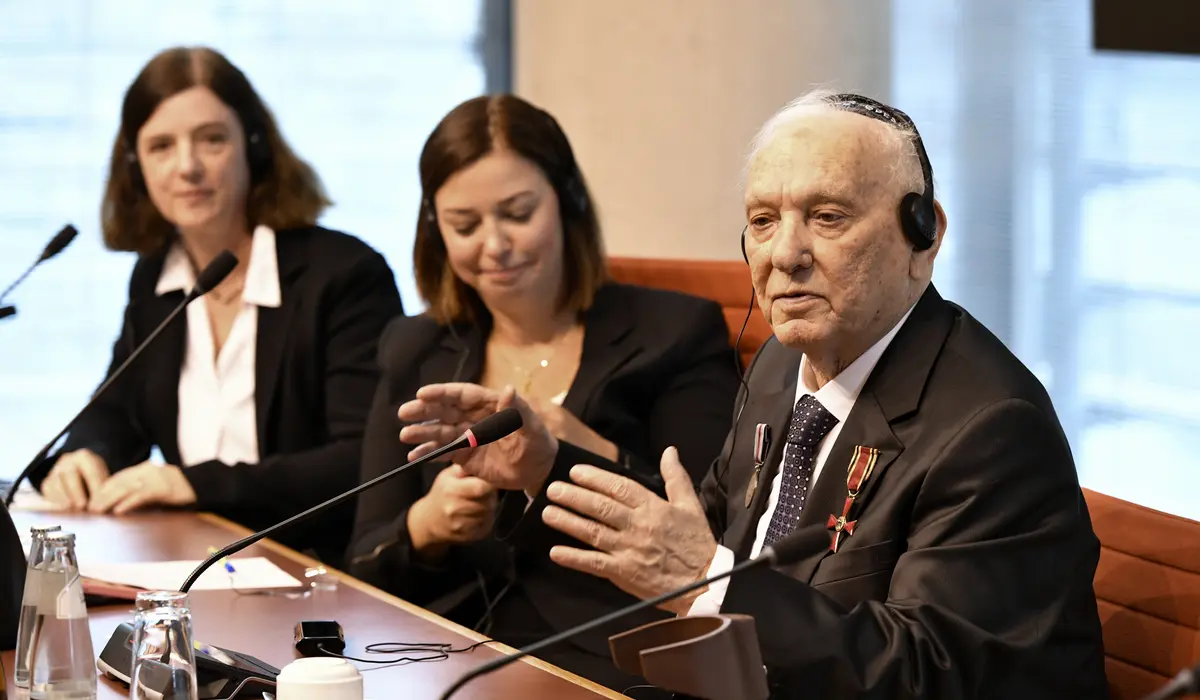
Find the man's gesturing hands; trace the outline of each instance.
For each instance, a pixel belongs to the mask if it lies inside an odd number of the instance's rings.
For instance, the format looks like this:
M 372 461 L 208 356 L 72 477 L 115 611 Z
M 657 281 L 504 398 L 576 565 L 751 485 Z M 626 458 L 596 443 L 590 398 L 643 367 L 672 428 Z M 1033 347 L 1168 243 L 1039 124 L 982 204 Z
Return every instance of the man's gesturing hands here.
M 635 481 L 592 466 L 578 465 L 571 469 L 571 483 L 555 482 L 549 486 L 547 495 L 556 505 L 547 506 L 542 517 L 546 524 L 593 547 L 595 551 L 563 546 L 553 547 L 549 556 L 558 564 L 607 579 L 630 594 L 646 599 L 695 582 L 706 574 L 717 547 L 689 474 L 680 463 L 677 451 L 672 446 L 663 453 L 660 467 L 669 500 L 662 499 Z M 684 615 L 702 589 L 663 605 L 666 609 Z

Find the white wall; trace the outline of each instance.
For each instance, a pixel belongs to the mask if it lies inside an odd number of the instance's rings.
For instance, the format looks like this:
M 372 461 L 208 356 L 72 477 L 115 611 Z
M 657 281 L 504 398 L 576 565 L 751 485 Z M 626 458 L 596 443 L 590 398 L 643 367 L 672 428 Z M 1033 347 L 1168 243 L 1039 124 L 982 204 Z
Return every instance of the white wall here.
M 744 222 L 739 186 L 746 146 L 760 124 L 779 107 L 816 84 L 887 98 L 891 72 L 891 0 L 514 0 L 514 92 L 553 113 L 566 130 L 597 203 L 609 252 L 614 255 L 715 259 L 739 258 L 737 240 Z

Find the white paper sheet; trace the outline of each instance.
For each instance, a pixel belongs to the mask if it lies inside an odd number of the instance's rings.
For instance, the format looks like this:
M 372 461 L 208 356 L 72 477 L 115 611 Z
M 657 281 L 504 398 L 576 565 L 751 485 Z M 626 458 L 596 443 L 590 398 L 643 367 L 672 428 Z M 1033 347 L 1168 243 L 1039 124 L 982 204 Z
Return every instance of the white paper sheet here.
M 200 561 L 167 561 L 163 562 L 120 563 L 98 563 L 86 562 L 81 565 L 81 574 L 89 578 L 141 588 L 147 590 L 177 590 L 189 574 L 199 565 Z M 215 564 L 201 575 L 190 590 L 252 590 L 298 588 L 302 586 L 300 582 L 264 557 L 231 558 L 230 561 L 235 570 L 231 575 L 220 563 Z
M 56 512 L 66 511 L 65 507 L 53 504 L 32 488 L 25 482 L 15 495 L 13 505 L 9 508 L 11 511 Z

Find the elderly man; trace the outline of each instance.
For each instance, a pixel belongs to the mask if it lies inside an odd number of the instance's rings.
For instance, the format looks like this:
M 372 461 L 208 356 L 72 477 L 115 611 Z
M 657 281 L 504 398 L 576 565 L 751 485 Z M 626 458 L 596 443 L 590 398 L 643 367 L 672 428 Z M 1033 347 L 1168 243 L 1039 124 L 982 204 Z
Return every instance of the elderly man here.
M 775 333 L 752 363 L 733 430 L 697 497 L 673 449 L 661 458 L 662 488 L 629 480 L 618 465 L 554 441 L 518 398 L 461 385 L 428 386 L 399 412 L 404 420 L 430 422 L 404 427 L 404 442 L 444 443 L 471 421 L 508 404 L 521 409 L 527 425 L 512 438 L 459 457 L 466 470 L 529 497 L 508 498 L 499 523 L 502 533 L 550 550 L 554 562 L 602 577 L 644 599 L 722 571 L 800 529 L 827 528 L 829 536 L 792 567 L 751 569 L 670 605 L 677 614 L 745 613 L 754 616 L 773 694 L 782 698 L 1107 698 L 1100 626 L 1092 586 L 1099 551 L 1065 437 L 1043 386 L 997 338 L 962 309 L 942 299 L 931 284 L 933 265 L 947 223 L 934 197 L 932 170 L 915 126 L 904 113 L 861 96 L 817 92 L 795 101 L 768 122 L 755 140 L 747 171 L 743 244 L 758 302 Z

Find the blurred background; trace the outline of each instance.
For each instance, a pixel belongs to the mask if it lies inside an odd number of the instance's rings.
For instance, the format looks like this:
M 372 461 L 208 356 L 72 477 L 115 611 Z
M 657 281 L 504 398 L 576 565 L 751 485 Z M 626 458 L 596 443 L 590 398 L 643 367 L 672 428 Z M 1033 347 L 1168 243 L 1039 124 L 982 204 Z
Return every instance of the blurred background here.
M 1072 445 L 1085 487 L 1200 520 L 1200 460 L 1191 448 L 1200 445 L 1200 275 L 1195 270 L 1200 251 L 1200 55 L 1096 41 L 1096 0 L 436 0 L 240 0 L 161 3 L 144 0 L 62 0 L 45 4 L 0 0 L 0 281 L 16 277 L 63 223 L 74 222 L 82 235 L 60 258 L 40 269 L 10 298 L 20 315 L 0 323 L 0 476 L 13 476 L 83 403 L 102 377 L 120 321 L 133 256 L 106 252 L 99 241 L 98 207 L 123 92 L 143 64 L 158 50 L 174 44 L 211 44 L 243 69 L 271 106 L 292 146 L 318 169 L 336 203 L 322 223 L 357 234 L 389 258 L 409 314 L 422 310 L 411 275 L 411 242 L 420 197 L 415 160 L 436 120 L 458 102 L 486 91 L 514 91 L 554 113 L 571 138 L 598 205 L 611 255 L 737 260 L 742 217 L 738 182 L 747 143 L 762 121 L 791 98 L 816 85 L 870 94 L 909 113 L 924 135 L 950 225 L 934 279 L 941 293 L 981 319 L 1035 371 L 1050 390 Z

